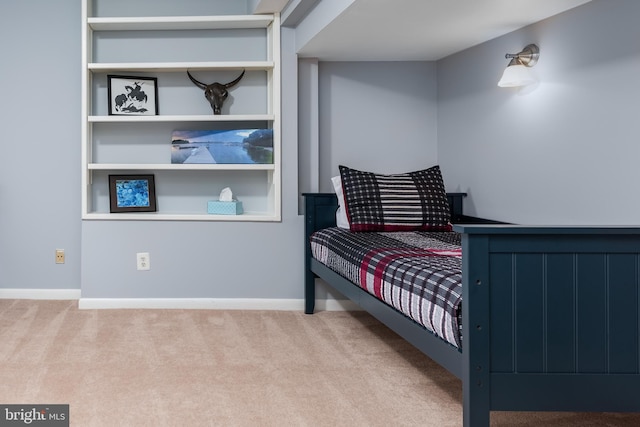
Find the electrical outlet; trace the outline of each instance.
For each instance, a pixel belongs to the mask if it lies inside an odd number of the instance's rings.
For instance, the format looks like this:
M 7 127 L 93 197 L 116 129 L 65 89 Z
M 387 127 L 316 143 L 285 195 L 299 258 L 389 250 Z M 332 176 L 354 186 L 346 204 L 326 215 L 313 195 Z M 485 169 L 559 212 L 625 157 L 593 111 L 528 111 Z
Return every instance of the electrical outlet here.
M 65 262 L 65 254 L 64 249 L 56 249 L 55 252 L 55 263 L 58 264 L 64 264 Z
M 150 270 L 150 254 L 147 252 L 143 252 L 141 253 L 137 253 L 137 270 Z

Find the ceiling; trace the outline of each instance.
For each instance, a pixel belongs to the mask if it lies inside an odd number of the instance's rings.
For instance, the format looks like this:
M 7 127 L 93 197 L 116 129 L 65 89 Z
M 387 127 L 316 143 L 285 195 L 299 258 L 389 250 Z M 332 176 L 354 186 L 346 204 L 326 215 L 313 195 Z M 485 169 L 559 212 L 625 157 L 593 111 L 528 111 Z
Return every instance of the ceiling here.
M 341 61 L 412 60 L 436 60 L 534 23 L 590 1 L 585 0 L 354 0 L 352 4 L 322 29 L 297 52 L 302 57 L 315 57 L 322 60 Z

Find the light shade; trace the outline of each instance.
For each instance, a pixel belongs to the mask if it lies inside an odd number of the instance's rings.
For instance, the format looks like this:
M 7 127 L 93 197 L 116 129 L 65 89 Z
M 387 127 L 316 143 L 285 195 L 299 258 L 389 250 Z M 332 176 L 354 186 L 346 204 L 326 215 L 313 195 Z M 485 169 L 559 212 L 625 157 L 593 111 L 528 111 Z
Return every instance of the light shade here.
M 529 85 L 537 82 L 536 78 L 532 74 L 529 68 L 524 65 L 518 64 L 508 66 L 504 71 L 502 76 L 498 84 L 499 87 L 517 87 Z
M 539 47 L 535 44 L 528 44 L 521 52 L 514 54 L 507 53 L 504 58 L 511 59 L 498 84 L 499 87 L 516 87 L 529 85 L 537 82 L 537 80 L 528 69 L 536 64 L 539 58 Z

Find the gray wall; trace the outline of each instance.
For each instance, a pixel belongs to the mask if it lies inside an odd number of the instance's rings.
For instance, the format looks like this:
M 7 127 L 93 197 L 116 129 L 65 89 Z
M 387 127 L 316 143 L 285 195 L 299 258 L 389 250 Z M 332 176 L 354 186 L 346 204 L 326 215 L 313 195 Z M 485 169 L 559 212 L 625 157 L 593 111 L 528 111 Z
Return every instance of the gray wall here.
M 80 285 L 80 104 L 80 1 L 75 0 L 0 1 L 0 95 L 0 121 L 4 151 L 0 161 L 0 288 L 23 288 L 78 289 Z M 55 265 L 55 248 L 66 249 L 66 264 Z
M 320 191 L 332 191 L 330 178 L 338 174 L 338 165 L 342 164 L 357 169 L 381 173 L 399 173 L 427 168 L 437 163 L 437 141 L 436 122 L 437 116 L 435 63 L 426 62 L 319 62 L 319 103 Z
M 84 298 L 134 297 L 293 298 L 302 298 L 302 269 L 290 267 L 302 265 L 302 220 L 297 211 L 297 164 L 295 62 L 292 43 L 283 39 L 285 64 L 282 77 L 295 84 L 283 89 L 283 112 L 286 122 L 283 128 L 283 190 L 282 223 L 247 223 L 80 221 L 80 138 L 81 2 L 77 0 L 0 2 L 0 24 L 2 66 L 0 85 L 3 101 L 0 105 L 0 114 L 6 146 L 12 145 L 0 159 L 0 223 L 2 239 L 0 246 L 0 289 L 81 289 Z M 219 13 L 246 14 L 246 3 L 233 0 L 219 0 Z M 140 272 L 135 270 L 135 252 L 151 252 L 152 271 Z M 159 14 L 180 13 L 174 1 L 155 2 L 154 11 Z M 65 248 L 67 256 L 65 265 L 54 264 L 55 248 Z M 195 0 L 209 8 L 213 1 Z M 111 7 L 115 2 L 102 2 L 103 7 Z M 127 11 L 128 2 L 119 1 Z
M 640 86 L 636 83 L 640 72 L 640 26 L 636 23 L 640 13 L 640 2 L 633 0 L 596 0 L 557 16 L 447 58 L 438 62 L 438 135 L 439 157 L 448 189 L 469 192 L 465 207 L 470 212 L 482 216 L 519 223 L 537 224 L 640 224 L 640 178 L 638 129 Z M 528 43 L 537 43 L 541 51 L 540 61 L 533 69 L 540 81 L 537 87 L 524 90 L 499 88 L 495 85 L 508 61 L 503 58 L 506 52 L 517 52 Z

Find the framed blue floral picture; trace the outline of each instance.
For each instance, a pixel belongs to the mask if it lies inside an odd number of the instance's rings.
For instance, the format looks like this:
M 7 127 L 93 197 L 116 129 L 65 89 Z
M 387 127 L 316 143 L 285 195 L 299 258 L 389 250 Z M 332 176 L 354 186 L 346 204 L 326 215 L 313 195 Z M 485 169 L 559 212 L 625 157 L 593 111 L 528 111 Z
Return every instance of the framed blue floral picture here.
M 111 213 L 124 212 L 155 212 L 157 209 L 154 175 L 109 175 L 110 209 Z

